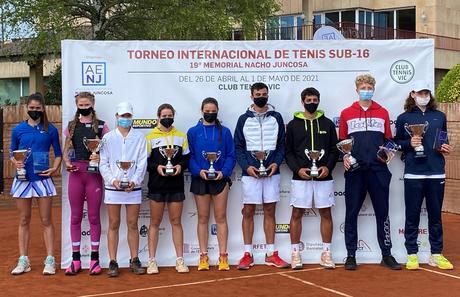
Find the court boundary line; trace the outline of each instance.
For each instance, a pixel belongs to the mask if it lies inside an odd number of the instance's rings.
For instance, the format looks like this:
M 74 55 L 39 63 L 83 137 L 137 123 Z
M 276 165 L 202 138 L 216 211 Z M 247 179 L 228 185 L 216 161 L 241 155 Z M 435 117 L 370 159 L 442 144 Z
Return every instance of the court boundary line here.
M 348 297 L 354 297 L 351 295 L 349 295 L 340 291 L 336 290 L 326 287 L 322 286 L 312 282 L 295 277 L 292 276 L 285 273 L 280 273 L 281 276 L 286 277 L 292 280 L 295 280 L 302 283 L 306 284 L 310 286 L 324 290 L 341 296 Z
M 299 270 L 295 270 L 283 272 L 276 272 L 255 274 L 251 275 L 247 275 L 232 277 L 218 278 L 216 279 L 199 281 L 183 283 L 179 283 L 175 284 L 158 286 L 125 290 L 94 294 L 84 295 L 80 295 L 77 297 L 91 297 L 106 296 L 122 294 L 133 293 L 138 292 L 149 291 L 179 287 L 183 287 L 203 284 L 210 283 L 214 283 L 224 281 L 228 281 L 242 279 L 257 278 L 255 277 L 270 276 L 284 274 L 288 274 L 304 272 L 319 270 L 324 270 L 324 267 L 317 267 L 315 268 L 303 269 Z M 349 296 L 348 294 L 343 296 Z
M 459 279 L 460 281 L 460 276 L 458 276 L 434 270 L 421 267 L 419 267 L 419 269 L 425 271 L 436 274 L 444 276 L 449 277 L 456 279 Z

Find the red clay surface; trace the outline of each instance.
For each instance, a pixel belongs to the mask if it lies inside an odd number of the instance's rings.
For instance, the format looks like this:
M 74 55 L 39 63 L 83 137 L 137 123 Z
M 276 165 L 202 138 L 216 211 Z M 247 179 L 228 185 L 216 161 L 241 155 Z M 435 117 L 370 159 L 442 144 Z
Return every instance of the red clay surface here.
M 85 270 L 77 276 L 65 276 L 61 269 L 55 276 L 45 277 L 41 274 L 44 250 L 37 208 L 32 213 L 32 230 L 30 256 L 33 271 L 20 276 L 11 276 L 10 271 L 14 266 L 18 257 L 17 244 L 17 212 L 13 209 L 0 209 L 1 232 L 0 237 L 0 296 L 81 296 L 85 295 L 108 296 L 236 296 L 246 297 L 251 296 L 396 296 L 460 296 L 460 241 L 457 234 L 460 229 L 460 215 L 444 214 L 445 254 L 458 268 L 451 271 L 442 271 L 422 264 L 425 270 L 413 271 L 391 271 L 378 265 L 360 265 L 358 271 L 345 271 L 342 267 L 326 271 L 315 265 L 305 265 L 302 271 L 282 270 L 264 266 L 256 266 L 247 271 L 239 271 L 234 268 L 227 272 L 220 272 L 213 269 L 207 272 L 198 272 L 193 266 L 189 274 L 177 274 L 173 268 L 160 268 L 160 274 L 154 275 L 135 276 L 122 268 L 120 277 L 110 279 L 104 274 L 90 277 Z M 56 228 L 60 231 L 60 207 L 54 207 L 53 218 Z M 60 234 L 56 231 L 56 261 L 60 263 Z

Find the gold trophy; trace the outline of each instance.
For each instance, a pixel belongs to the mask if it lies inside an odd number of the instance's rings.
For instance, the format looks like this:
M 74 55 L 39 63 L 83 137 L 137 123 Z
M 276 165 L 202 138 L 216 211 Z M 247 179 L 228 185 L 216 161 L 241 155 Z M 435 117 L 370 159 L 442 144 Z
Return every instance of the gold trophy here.
M 423 137 L 423 136 L 427 130 L 429 125 L 428 121 L 424 121 L 426 122 L 422 124 L 414 124 L 410 125 L 407 123 L 404 124 L 404 127 L 407 133 L 412 137 L 414 136 Z M 424 153 L 424 149 L 423 145 L 421 145 L 414 148 L 415 154 L 415 158 L 422 158 L 427 156 Z
M 353 171 L 359 168 L 359 164 L 355 158 L 351 155 L 352 148 L 353 146 L 354 140 L 355 139 L 351 138 L 350 139 L 346 139 L 341 141 L 336 145 L 340 152 L 341 151 L 344 155 L 343 159 L 348 158 L 348 159 L 350 163 L 350 167 L 349 171 Z
M 89 139 L 85 137 L 83 139 L 83 143 L 87 150 L 91 152 L 93 156 L 96 156 L 97 154 L 101 149 L 104 143 L 104 141 L 100 139 L 96 138 L 97 139 Z M 94 160 L 91 160 L 87 168 L 87 171 L 92 173 L 96 173 L 100 170 L 98 168 L 99 166 L 98 162 Z
M 211 180 L 216 178 L 217 177 L 215 168 L 213 166 L 214 162 L 217 162 L 221 155 L 221 151 L 213 152 L 208 152 L 202 151 L 202 155 L 210 164 L 210 166 L 208 170 L 207 169 L 206 177 Z
M 117 167 L 121 170 L 123 171 L 123 177 L 120 182 L 120 187 L 121 189 L 125 189 L 129 187 L 128 170 L 129 170 L 135 165 L 135 161 L 121 161 L 117 160 L 116 163 Z
M 24 165 L 31 154 L 31 150 L 30 148 L 28 149 L 16 150 L 12 151 L 12 157 L 15 161 L 20 162 L 22 162 Z M 27 180 L 26 175 L 26 170 L 25 168 L 21 168 L 16 170 L 16 177 L 17 179 L 22 181 Z
M 310 177 L 318 177 L 319 175 L 318 166 L 317 168 L 316 162 L 320 160 L 324 155 L 325 153 L 324 149 L 321 149 L 321 151 L 304 149 L 306 150 L 304 151 L 308 159 L 312 161 L 312 165 L 310 169 Z
M 179 150 L 177 147 L 173 146 L 171 147 L 159 147 L 159 151 L 163 157 L 167 159 L 167 163 L 166 165 L 165 172 L 164 170 L 165 175 L 173 175 L 175 171 L 173 164 L 171 163 L 171 159 L 175 157 L 175 156 Z
M 255 151 L 251 152 L 252 156 L 260 162 L 260 165 L 258 169 L 258 176 L 261 177 L 267 177 L 268 175 L 267 169 L 266 168 L 263 163 L 268 157 L 270 153 L 270 151 Z

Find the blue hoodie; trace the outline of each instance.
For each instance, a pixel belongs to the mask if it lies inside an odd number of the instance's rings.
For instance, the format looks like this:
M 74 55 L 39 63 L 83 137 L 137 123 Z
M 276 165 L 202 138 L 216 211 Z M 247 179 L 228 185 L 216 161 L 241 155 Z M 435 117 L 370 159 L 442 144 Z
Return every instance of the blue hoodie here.
M 188 130 L 187 135 L 190 152 L 189 169 L 192 175 L 199 178 L 200 171 L 209 169 L 210 164 L 203 156 L 203 152 L 220 152 L 220 157 L 213 165 L 216 171 L 222 171 L 223 176 L 227 178 L 231 176 L 235 163 L 235 152 L 233 140 L 230 130 L 226 126 L 221 126 L 221 133 L 219 136 L 219 128 L 215 125 L 204 125 L 201 120 L 196 125 Z
M 400 145 L 405 157 L 404 161 L 405 165 L 405 174 L 424 175 L 434 175 L 445 174 L 445 160 L 443 155 L 434 148 L 434 144 L 437 130 L 447 131 L 446 118 L 445 114 L 443 112 L 436 110 L 428 109 L 424 112 L 417 107 L 414 107 L 412 111 L 408 112 L 407 111 L 398 116 L 396 123 L 396 131 L 395 142 Z M 410 144 L 411 136 L 405 131 L 404 124 L 420 124 L 425 123 L 426 120 L 429 124 L 428 128 L 423 137 L 422 142 L 424 149 L 425 158 L 415 158 L 415 153 L 414 149 Z

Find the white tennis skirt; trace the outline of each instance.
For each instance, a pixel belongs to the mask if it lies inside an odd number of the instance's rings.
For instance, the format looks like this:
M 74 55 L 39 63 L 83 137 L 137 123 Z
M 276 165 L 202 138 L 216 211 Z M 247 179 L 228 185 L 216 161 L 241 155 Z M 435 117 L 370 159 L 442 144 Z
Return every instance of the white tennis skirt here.
M 32 181 L 22 181 L 15 178 L 13 182 L 10 194 L 11 194 L 13 198 L 31 198 L 38 197 L 36 198 L 45 197 L 56 196 L 57 194 L 56 189 L 52 180 L 52 178 L 47 178 L 42 180 Z

